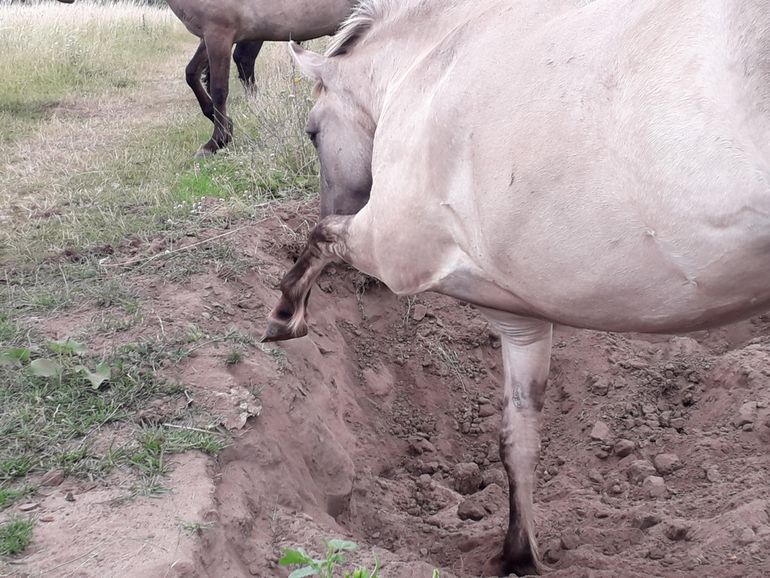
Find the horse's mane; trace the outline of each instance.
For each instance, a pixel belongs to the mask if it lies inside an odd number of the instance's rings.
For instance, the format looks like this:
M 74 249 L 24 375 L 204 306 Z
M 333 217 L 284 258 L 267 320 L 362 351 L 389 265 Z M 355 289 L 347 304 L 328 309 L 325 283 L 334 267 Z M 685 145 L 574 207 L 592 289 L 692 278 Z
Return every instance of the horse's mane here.
M 371 29 L 374 23 L 383 19 L 390 15 L 397 9 L 402 7 L 406 0 L 359 0 L 359 2 L 331 40 L 326 51 L 326 56 L 331 57 L 343 54 L 366 32 Z

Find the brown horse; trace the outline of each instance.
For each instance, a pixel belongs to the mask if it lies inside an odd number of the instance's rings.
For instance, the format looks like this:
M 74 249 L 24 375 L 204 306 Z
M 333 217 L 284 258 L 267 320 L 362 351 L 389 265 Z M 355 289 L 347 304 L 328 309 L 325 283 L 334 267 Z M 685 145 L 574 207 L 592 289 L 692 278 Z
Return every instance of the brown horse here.
M 280 2 L 270 0 L 167 0 L 167 4 L 189 31 L 201 39 L 199 46 L 186 68 L 186 81 L 193 91 L 204 115 L 212 121 L 214 129 L 211 139 L 200 148 L 196 156 L 209 156 L 228 144 L 232 138 L 232 122 L 226 112 L 226 103 L 229 91 L 230 53 L 235 44 L 233 56 L 240 78 L 247 89 L 254 85 L 254 63 L 264 41 L 308 40 L 332 34 L 351 11 L 357 0 L 290 1 Z M 201 76 L 208 69 L 207 90 Z M 75 0 L 58 0 L 65 3 L 73 3 Z

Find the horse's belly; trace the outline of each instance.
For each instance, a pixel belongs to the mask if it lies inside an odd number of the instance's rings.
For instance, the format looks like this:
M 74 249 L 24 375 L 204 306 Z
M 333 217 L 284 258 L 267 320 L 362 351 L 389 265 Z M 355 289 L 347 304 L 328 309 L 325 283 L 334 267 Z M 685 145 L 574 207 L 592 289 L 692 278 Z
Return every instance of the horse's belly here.
M 511 312 L 521 313 L 522 303 L 537 315 L 565 324 L 597 330 L 653 332 L 680 332 L 728 323 L 770 308 L 770 223 L 763 231 L 738 229 L 699 237 L 697 228 L 692 228 L 689 237 L 657 238 L 654 231 L 645 232 L 638 243 L 621 244 L 614 250 L 606 244 L 571 246 L 567 243 L 552 245 L 547 252 L 539 252 L 536 260 L 522 258 L 523 247 L 510 248 L 507 261 L 503 258 L 487 261 L 488 278 L 511 296 L 507 305 Z

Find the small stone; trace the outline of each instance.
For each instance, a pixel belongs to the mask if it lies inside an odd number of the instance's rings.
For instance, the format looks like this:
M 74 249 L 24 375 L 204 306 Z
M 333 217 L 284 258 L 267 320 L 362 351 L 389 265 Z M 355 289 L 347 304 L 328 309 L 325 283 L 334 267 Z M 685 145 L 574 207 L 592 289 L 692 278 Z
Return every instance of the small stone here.
M 688 525 L 680 522 L 674 522 L 667 525 L 664 531 L 665 536 L 673 541 L 682 541 L 687 539 L 690 528 Z
M 560 561 L 562 555 L 561 540 L 550 540 L 546 546 L 544 551 L 543 558 L 545 562 L 550 564 L 554 564 Z
M 608 442 L 612 438 L 612 434 L 610 428 L 605 422 L 601 421 L 596 421 L 590 433 L 590 439 L 597 441 Z
M 55 469 L 49 471 L 43 475 L 40 481 L 40 486 L 46 486 L 51 487 L 58 486 L 64 481 L 65 475 L 63 470 L 59 469 Z
M 678 456 L 672 453 L 657 454 L 653 459 L 653 463 L 658 473 L 662 475 L 668 475 L 681 468 L 682 466 Z
M 490 442 L 487 452 L 487 458 L 490 462 L 495 463 L 500 462 L 500 457 L 499 446 L 497 442 Z
M 581 542 L 579 537 L 575 531 L 568 531 L 563 533 L 561 537 L 561 545 L 564 550 L 573 550 L 579 547 Z
M 756 534 L 752 529 L 747 527 L 743 529 L 739 535 L 737 540 L 740 545 L 747 545 L 752 543 L 756 541 Z
M 652 463 L 646 460 L 635 460 L 627 467 L 626 474 L 630 482 L 638 485 L 644 481 L 648 476 L 653 476 L 657 473 Z
M 19 505 L 18 508 L 19 511 L 26 512 L 36 509 L 40 506 L 40 503 L 29 502 L 28 503 L 24 503 Z
M 420 454 L 431 452 L 431 453 L 436 451 L 435 446 L 430 442 L 422 438 L 410 438 L 409 443 L 409 451 L 414 455 L 422 455 Z
M 610 454 L 606 451 L 602 449 L 598 449 L 595 453 L 596 457 L 603 460 L 608 458 Z
M 644 479 L 642 486 L 643 491 L 650 497 L 655 498 L 665 497 L 667 491 L 664 479 L 658 476 L 649 476 Z
M 615 455 L 621 458 L 625 457 L 631 454 L 635 449 L 636 445 L 633 441 L 626 439 L 621 439 L 616 442 L 614 448 Z
M 453 471 L 454 485 L 456 490 L 462 494 L 473 494 L 480 488 L 482 481 L 482 476 L 479 466 L 475 463 L 457 463 Z
M 65 496 L 65 500 L 69 502 L 73 502 L 76 501 L 74 496 L 72 492 L 70 491 L 68 491 Z
M 739 409 L 738 416 L 732 421 L 736 428 L 740 428 L 747 424 L 753 424 L 756 418 L 757 412 L 757 405 L 755 401 L 744 403 Z
M 599 471 L 595 469 L 591 469 L 588 473 L 588 479 L 592 482 L 598 484 L 603 484 L 604 478 Z
M 462 520 L 469 520 L 478 521 L 483 519 L 487 514 L 485 508 L 477 501 L 471 498 L 465 500 L 459 504 L 457 512 L 458 517 Z
M 610 383 L 604 378 L 596 378 L 594 382 L 591 384 L 590 388 L 593 393 L 599 396 L 604 396 L 608 395 L 610 388 Z
M 45 523 L 49 523 L 55 521 L 55 518 L 56 517 L 48 515 L 50 516 L 43 516 L 39 518 L 40 521 Z
M 412 317 L 414 320 L 419 322 L 425 318 L 427 314 L 427 307 L 422 304 L 417 304 L 414 308 L 412 313 Z
M 433 462 L 422 463 L 418 465 L 418 469 L 421 474 L 427 474 L 431 475 L 435 473 L 439 470 L 439 464 L 435 461 L 431 461 Z
M 754 427 L 754 424 L 752 423 L 746 423 L 748 424 L 744 424 L 741 429 L 744 431 L 749 432 L 753 431 Z
M 505 473 L 497 469 L 488 469 L 483 472 L 482 479 L 482 487 L 485 488 L 491 484 L 495 484 L 504 489 L 508 487 L 508 481 Z
M 662 548 L 656 546 L 650 549 L 648 553 L 648 557 L 653 560 L 661 560 L 665 557 L 665 553 Z
M 421 548 L 420 550 L 420 554 L 423 558 L 427 557 L 428 553 L 428 552 L 427 548 Z
M 705 474 L 707 481 L 713 483 L 717 483 L 721 482 L 722 478 L 718 468 L 716 466 L 712 466 L 706 469 Z
M 676 417 L 678 418 L 672 418 L 670 421 L 670 427 L 677 430 L 681 430 L 684 429 L 685 423 L 685 419 L 681 417 Z
M 632 519 L 631 526 L 641 530 L 645 530 L 658 524 L 661 522 L 661 517 L 656 514 L 651 513 L 649 514 L 641 514 L 636 516 Z
M 479 406 L 479 410 L 478 415 L 482 418 L 493 416 L 498 413 L 492 404 L 483 404 Z

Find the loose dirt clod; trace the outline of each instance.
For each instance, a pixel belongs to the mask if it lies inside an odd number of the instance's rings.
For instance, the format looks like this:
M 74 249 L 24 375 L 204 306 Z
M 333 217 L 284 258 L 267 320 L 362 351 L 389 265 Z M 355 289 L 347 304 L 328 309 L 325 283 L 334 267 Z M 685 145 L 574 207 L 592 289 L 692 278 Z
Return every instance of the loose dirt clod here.
M 473 463 L 459 463 L 454 467 L 453 474 L 455 489 L 462 494 L 473 494 L 480 488 L 482 481 L 482 477 L 481 472 L 477 464 Z

